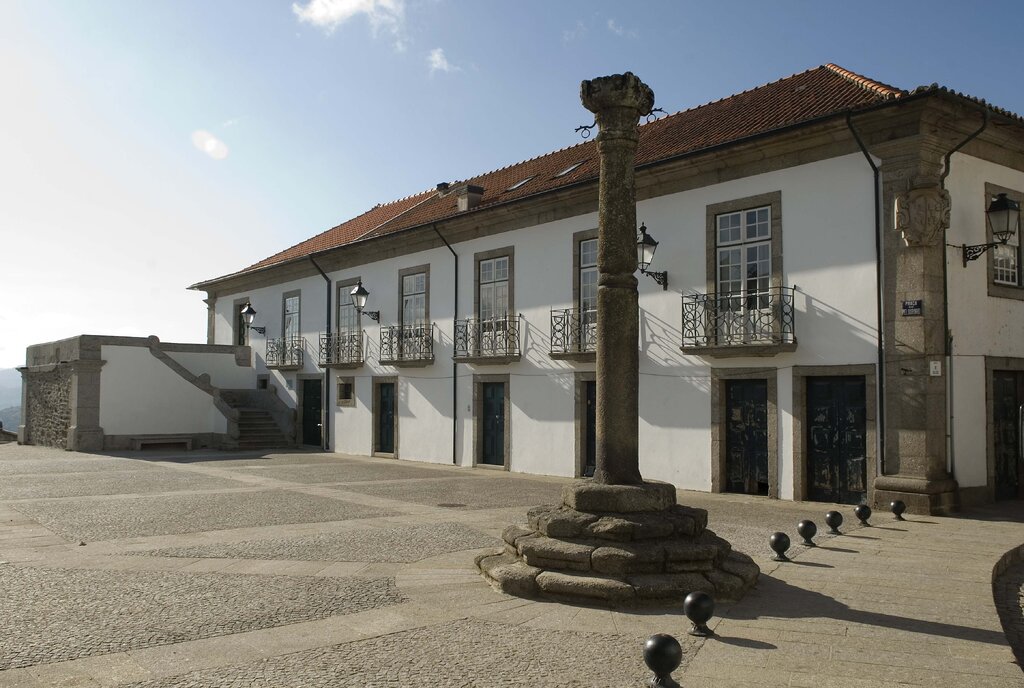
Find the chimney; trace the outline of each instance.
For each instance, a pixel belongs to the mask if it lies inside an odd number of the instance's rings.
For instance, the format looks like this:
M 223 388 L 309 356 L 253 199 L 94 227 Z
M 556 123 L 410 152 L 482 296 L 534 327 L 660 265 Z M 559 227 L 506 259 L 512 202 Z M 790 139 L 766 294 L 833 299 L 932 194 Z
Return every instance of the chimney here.
M 440 196 L 447 195 L 450 185 L 448 182 L 441 182 L 436 184 L 436 190 Z
M 464 184 L 456 188 L 457 197 L 458 211 L 462 212 L 476 208 L 479 204 L 484 191 L 484 187 L 468 184 Z

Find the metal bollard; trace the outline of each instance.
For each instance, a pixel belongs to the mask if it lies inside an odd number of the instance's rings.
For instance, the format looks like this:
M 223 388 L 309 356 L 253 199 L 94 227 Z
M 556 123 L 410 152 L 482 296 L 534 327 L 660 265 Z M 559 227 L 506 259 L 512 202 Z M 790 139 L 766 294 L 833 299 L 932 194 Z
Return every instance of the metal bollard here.
M 791 561 L 784 553 L 790 548 L 790 539 L 787 534 L 780 532 L 775 532 L 770 536 L 769 543 L 770 547 L 777 555 L 771 559 L 774 561 L 785 562 Z
M 666 688 L 681 688 L 680 684 L 672 678 L 671 674 L 682 662 L 682 648 L 678 641 L 670 635 L 664 634 L 655 634 L 647 640 L 644 649 L 644 660 L 648 667 L 655 673 L 655 677 L 647 684 L 653 688 L 659 687 Z
M 706 625 L 714 613 L 714 600 L 710 595 L 702 591 L 693 591 L 684 600 L 683 609 L 685 616 L 693 623 L 689 634 L 698 637 L 706 637 L 713 636 L 714 632 Z
M 825 521 L 830 529 L 830 534 L 836 535 L 840 535 L 842 534 L 839 528 L 843 522 L 843 518 L 841 513 L 837 511 L 828 511 L 825 517 Z
M 871 525 L 868 521 L 872 514 L 871 508 L 865 504 L 861 504 L 856 507 L 854 511 L 855 515 L 860 521 L 863 526 L 869 527 Z
M 890 503 L 890 508 L 894 516 L 894 520 L 900 521 L 904 521 L 903 514 L 906 510 L 906 504 L 901 500 L 895 500 Z
M 804 540 L 803 545 L 809 547 L 813 547 L 817 546 L 812 539 L 817 533 L 817 528 L 815 522 L 808 520 L 801 520 L 797 526 L 797 532 Z

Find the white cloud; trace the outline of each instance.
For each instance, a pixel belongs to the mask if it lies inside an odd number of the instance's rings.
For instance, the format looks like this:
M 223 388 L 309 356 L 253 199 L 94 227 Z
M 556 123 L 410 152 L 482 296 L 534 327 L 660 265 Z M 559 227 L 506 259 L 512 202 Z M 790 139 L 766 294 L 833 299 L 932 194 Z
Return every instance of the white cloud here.
M 617 24 L 613 18 L 609 18 L 607 21 L 607 27 L 609 31 L 619 36 L 624 36 L 630 38 L 637 38 L 638 35 L 636 30 L 628 30 Z
M 564 43 L 568 43 L 584 37 L 587 33 L 588 29 L 582 20 L 578 20 L 574 28 L 570 30 L 563 30 L 562 35 L 562 39 Z
M 204 130 L 198 130 L 192 133 L 192 142 L 196 148 L 210 157 L 215 160 L 223 160 L 228 157 L 229 151 L 227 145 L 210 133 Z
M 449 62 L 444 53 L 443 48 L 436 48 L 430 51 L 427 59 L 431 75 L 436 71 L 453 72 L 462 71 L 461 68 Z
M 322 29 L 329 34 L 352 18 L 362 15 L 368 20 L 375 35 L 383 31 L 393 36 L 395 50 L 403 51 L 407 48 L 404 34 L 405 12 L 405 0 L 310 0 L 304 5 L 294 2 L 292 6 L 293 11 L 301 21 Z

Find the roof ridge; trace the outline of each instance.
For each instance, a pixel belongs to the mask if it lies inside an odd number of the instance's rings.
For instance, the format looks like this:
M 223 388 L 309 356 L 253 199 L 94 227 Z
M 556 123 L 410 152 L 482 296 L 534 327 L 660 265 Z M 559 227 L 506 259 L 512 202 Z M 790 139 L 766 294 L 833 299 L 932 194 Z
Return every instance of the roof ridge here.
M 873 92 L 884 98 L 889 99 L 898 98 L 906 95 L 906 91 L 894 87 L 868 78 L 839 66 L 833 63 L 827 63 L 822 67 L 860 86 L 866 90 Z

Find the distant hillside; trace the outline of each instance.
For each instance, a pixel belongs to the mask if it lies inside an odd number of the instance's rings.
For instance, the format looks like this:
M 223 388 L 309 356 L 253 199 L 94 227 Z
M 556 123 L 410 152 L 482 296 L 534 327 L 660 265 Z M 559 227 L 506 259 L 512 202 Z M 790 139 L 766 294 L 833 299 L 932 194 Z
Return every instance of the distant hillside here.
M 8 431 L 17 432 L 20 421 L 21 410 L 20 406 L 14 406 L 0 409 L 0 424 L 2 424 L 3 429 Z
M 15 369 L 0 369 L 0 409 L 5 409 L 11 406 L 20 406 L 21 402 L 21 374 Z

